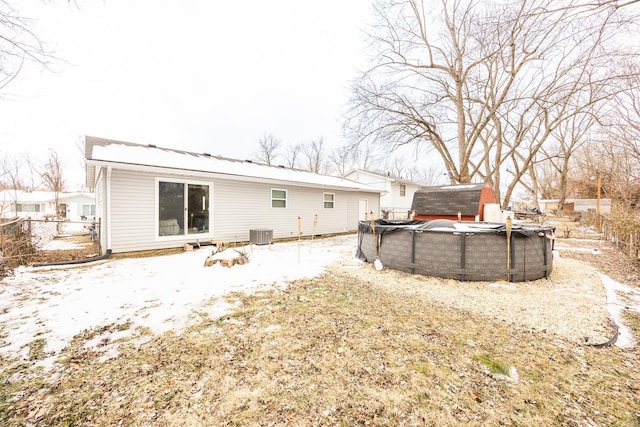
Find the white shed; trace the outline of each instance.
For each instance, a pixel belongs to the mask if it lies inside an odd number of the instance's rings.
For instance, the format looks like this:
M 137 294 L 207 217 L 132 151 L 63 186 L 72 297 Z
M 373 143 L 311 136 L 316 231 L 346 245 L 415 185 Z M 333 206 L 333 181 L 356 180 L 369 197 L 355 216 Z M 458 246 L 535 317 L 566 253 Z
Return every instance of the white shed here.
M 299 226 L 302 236 L 355 232 L 365 212 L 379 210 L 380 191 L 355 181 L 288 168 L 226 158 L 205 153 L 196 153 L 86 136 L 85 143 L 87 186 L 95 189 L 96 205 L 96 217 L 101 222 L 100 238 L 103 251 L 122 252 L 179 247 L 186 243 L 214 241 L 237 242 L 250 240 L 250 230 L 271 230 L 274 239 L 297 238 Z

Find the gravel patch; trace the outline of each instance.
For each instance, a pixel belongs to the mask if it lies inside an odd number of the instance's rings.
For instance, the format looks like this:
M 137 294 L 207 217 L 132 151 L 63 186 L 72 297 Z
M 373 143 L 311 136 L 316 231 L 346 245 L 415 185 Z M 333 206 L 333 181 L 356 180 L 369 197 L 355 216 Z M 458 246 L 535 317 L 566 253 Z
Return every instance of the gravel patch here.
M 527 282 L 465 282 L 411 274 L 389 269 L 378 271 L 371 265 L 367 264 L 357 269 L 343 267 L 347 272 L 369 282 L 373 286 L 381 286 L 412 297 L 423 299 L 425 303 L 460 309 L 535 331 L 556 335 L 560 338 L 587 344 L 598 344 L 608 341 L 616 332 L 606 307 L 607 301 L 606 291 L 596 269 L 578 260 L 561 258 L 554 260 L 554 268 L 550 278 Z

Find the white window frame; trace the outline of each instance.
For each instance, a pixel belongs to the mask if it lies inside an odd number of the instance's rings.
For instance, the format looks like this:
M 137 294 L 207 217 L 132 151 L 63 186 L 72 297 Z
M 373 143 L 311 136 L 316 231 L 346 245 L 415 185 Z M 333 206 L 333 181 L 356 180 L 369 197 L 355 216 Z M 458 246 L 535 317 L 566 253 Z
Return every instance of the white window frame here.
M 96 215 L 96 205 L 94 204 L 81 204 L 81 215 L 87 217 L 95 217 Z M 85 207 L 88 207 L 89 213 L 88 215 L 85 215 L 84 212 Z
M 155 211 L 154 226 L 155 241 L 187 240 L 191 241 L 200 240 L 204 238 L 211 238 L 213 234 L 213 194 L 214 186 L 212 182 L 186 179 L 178 179 L 171 177 L 155 177 L 155 200 L 154 207 Z M 185 226 L 182 234 L 174 235 L 159 235 L 159 182 L 179 183 L 184 184 L 185 198 L 185 203 L 187 203 L 188 197 L 188 184 L 209 186 L 209 199 L 208 203 L 209 221 L 209 232 L 200 234 L 188 234 L 187 227 Z M 188 224 L 186 205 L 185 206 L 183 224 Z
M 288 206 L 288 192 L 286 189 L 278 188 L 271 188 L 270 190 L 271 208 L 276 209 L 286 209 Z M 274 198 L 273 192 L 275 191 L 280 191 L 284 192 L 284 198 Z M 274 206 L 274 201 L 284 201 L 284 206 Z
M 335 193 L 331 193 L 323 192 L 323 208 L 328 209 L 334 209 L 335 207 Z M 331 196 L 331 200 L 326 200 L 326 196 L 329 195 Z M 328 203 L 332 204 L 330 205 L 332 206 L 327 206 Z
M 26 202 L 27 203 L 22 202 L 24 203 L 16 203 L 16 212 L 25 213 L 37 213 L 44 212 L 40 203 Z M 26 206 L 27 207 L 31 208 L 28 210 L 24 210 Z

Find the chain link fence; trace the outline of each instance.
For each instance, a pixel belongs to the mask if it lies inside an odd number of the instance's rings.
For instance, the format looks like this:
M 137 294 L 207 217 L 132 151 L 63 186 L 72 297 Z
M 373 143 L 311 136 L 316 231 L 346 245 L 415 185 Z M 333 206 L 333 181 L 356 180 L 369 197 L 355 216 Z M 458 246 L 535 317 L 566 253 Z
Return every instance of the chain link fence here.
M 633 259 L 638 260 L 640 253 L 640 214 L 634 211 L 628 211 L 626 212 L 619 212 L 615 213 L 610 216 L 602 216 L 596 219 L 596 226 L 603 234 L 606 239 L 614 243 L 616 247 L 626 253 Z
M 32 219 L 14 218 L 0 222 L 0 278 L 4 277 L 14 269 L 22 265 L 29 265 L 38 253 L 44 251 L 59 251 L 75 247 L 75 243 L 59 244 L 69 238 L 74 240 L 83 236 L 88 237 L 88 241 L 94 245 L 95 252 L 99 254 L 99 223 L 91 221 L 38 220 Z

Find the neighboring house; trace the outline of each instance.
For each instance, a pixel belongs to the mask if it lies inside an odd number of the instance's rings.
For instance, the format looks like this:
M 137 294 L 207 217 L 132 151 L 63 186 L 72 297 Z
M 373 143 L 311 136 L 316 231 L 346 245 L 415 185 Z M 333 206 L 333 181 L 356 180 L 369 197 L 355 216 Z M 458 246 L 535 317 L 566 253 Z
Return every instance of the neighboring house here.
M 407 219 L 410 211 L 414 194 L 417 190 L 424 186 L 419 183 L 391 176 L 357 169 L 354 169 L 344 175 L 345 178 L 365 184 L 377 189 L 382 192 L 380 199 L 380 212 L 374 211 L 376 218 L 395 219 Z
M 566 199 L 563 207 L 563 211 L 568 214 L 576 212 L 585 212 L 596 213 L 598 204 L 597 199 Z M 546 213 L 557 211 L 558 207 L 559 199 L 546 199 L 538 201 L 542 211 Z M 612 204 L 610 198 L 602 198 L 600 201 L 600 214 L 610 214 Z
M 60 212 L 64 212 L 64 217 L 72 221 L 83 220 L 91 220 L 95 219 L 96 215 L 95 195 L 93 193 L 85 192 L 76 192 L 72 193 L 59 193 L 59 200 Z
M 380 192 L 372 187 L 342 178 L 327 176 L 294 169 L 183 151 L 86 136 L 85 143 L 87 186 L 95 189 L 96 215 L 101 224 L 99 237 L 103 251 L 122 252 L 179 247 L 187 243 L 192 244 L 211 241 L 238 242 L 248 241 L 252 230 L 270 230 L 274 239 L 297 238 L 299 233 L 303 236 L 329 234 L 356 231 L 360 220 L 368 210 L 379 211 Z
M 87 192 L 63 193 L 58 193 L 58 216 L 56 212 L 55 193 L 46 191 L 33 191 L 29 192 L 21 190 L 5 190 L 0 192 L 0 217 L 7 218 L 18 216 L 24 218 L 38 219 L 58 217 L 73 221 L 88 220 L 95 217 L 95 195 Z

